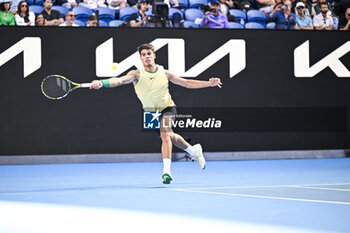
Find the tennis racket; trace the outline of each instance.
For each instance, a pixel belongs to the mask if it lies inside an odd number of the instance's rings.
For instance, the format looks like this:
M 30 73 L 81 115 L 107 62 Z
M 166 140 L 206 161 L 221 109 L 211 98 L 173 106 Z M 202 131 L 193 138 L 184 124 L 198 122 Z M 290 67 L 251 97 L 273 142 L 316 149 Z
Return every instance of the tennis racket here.
M 42 80 L 41 86 L 41 90 L 44 96 L 45 96 L 50 99 L 57 100 L 61 99 L 65 97 L 71 92 L 79 88 L 89 88 L 91 85 L 91 83 L 76 83 L 71 81 L 65 77 L 60 75 L 50 75 L 46 77 Z

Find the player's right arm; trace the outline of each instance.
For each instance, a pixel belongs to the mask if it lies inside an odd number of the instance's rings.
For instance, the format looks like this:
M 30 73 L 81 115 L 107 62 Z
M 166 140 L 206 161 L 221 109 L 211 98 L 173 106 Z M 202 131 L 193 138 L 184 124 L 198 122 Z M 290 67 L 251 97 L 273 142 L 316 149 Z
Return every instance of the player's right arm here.
M 119 77 L 113 77 L 108 79 L 100 80 L 96 80 L 92 81 L 92 83 L 90 87 L 90 89 L 99 89 L 103 87 L 115 87 L 130 83 L 135 82 L 138 80 L 139 76 L 139 71 L 137 70 L 131 70 L 133 71 L 129 71 L 126 75 Z

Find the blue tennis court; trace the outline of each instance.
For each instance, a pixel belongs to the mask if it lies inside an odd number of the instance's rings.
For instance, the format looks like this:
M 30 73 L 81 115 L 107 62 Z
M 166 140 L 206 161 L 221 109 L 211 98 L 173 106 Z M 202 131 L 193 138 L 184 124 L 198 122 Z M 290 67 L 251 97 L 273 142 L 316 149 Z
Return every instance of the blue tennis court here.
M 184 231 L 218 232 L 222 231 L 251 232 L 350 232 L 350 159 L 346 158 L 330 159 L 263 160 L 245 161 L 208 161 L 206 171 L 200 170 L 195 162 L 172 162 L 173 184 L 163 185 L 161 181 L 162 163 L 112 163 L 90 164 L 35 165 L 4 165 L 0 167 L 0 232 L 97 232 L 115 232 L 120 229 L 130 233 L 140 230 L 145 232 Z

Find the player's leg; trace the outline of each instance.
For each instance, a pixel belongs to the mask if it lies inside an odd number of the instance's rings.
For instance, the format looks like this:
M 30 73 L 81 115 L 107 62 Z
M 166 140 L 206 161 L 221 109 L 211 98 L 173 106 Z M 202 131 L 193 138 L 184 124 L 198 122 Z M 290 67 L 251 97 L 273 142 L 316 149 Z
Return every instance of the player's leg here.
M 174 145 L 179 148 L 183 150 L 184 150 L 190 146 L 191 148 L 191 145 L 187 142 L 185 140 L 181 135 L 174 133 L 173 134 L 171 138 L 173 145 Z
M 172 180 L 171 171 L 170 169 L 171 165 L 172 147 L 172 143 L 179 148 L 185 150 L 192 157 L 197 160 L 199 165 L 201 169 L 205 169 L 205 163 L 206 165 L 205 159 L 202 152 L 202 148 L 200 144 L 197 144 L 193 146 L 186 142 L 182 136 L 173 132 L 172 128 L 176 113 L 176 107 L 171 107 L 165 109 L 162 113 L 161 127 L 160 131 L 160 135 L 162 142 L 161 148 L 163 159 L 163 172 L 162 179 L 164 184 L 169 184 Z
M 200 144 L 197 144 L 193 146 L 186 142 L 182 136 L 173 132 L 172 128 L 173 126 L 173 121 L 175 120 L 176 112 L 176 108 L 174 107 L 169 107 L 171 108 L 167 108 L 163 111 L 162 112 L 164 121 L 163 123 L 163 127 L 168 129 L 168 131 L 173 133 L 167 135 L 170 137 L 172 144 L 181 149 L 186 151 L 193 159 L 197 160 L 198 163 L 201 169 L 205 169 L 206 165 L 206 162 L 202 152 L 202 148 Z M 170 153 L 171 155 L 171 150 Z
M 193 159 L 197 160 L 198 163 L 201 169 L 204 170 L 206 165 L 206 163 L 205 159 L 203 155 L 202 148 L 200 144 L 195 144 L 197 145 L 192 146 L 184 140 L 184 139 L 181 135 L 174 133 L 171 136 L 172 143 L 179 148 L 186 151 Z
M 173 133 L 171 127 L 172 126 L 168 124 L 172 124 L 171 121 L 170 117 L 166 115 L 165 114 L 162 118 L 161 122 L 160 135 L 162 141 L 161 146 L 161 150 L 163 158 L 163 170 L 162 179 L 164 184 L 169 184 L 172 180 L 171 171 L 170 169 L 171 165 L 172 145 L 171 137 Z

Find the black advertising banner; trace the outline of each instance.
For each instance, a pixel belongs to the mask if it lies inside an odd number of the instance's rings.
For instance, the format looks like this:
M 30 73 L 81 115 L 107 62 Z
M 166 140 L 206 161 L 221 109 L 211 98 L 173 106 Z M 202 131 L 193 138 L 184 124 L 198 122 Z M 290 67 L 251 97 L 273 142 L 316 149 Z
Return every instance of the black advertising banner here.
M 349 111 L 350 105 L 350 37 L 348 32 L 241 30 L 177 29 L 94 28 L 28 27 L 0 27 L 0 155 L 115 153 L 147 153 L 160 151 L 160 137 L 146 127 L 155 126 L 152 112 L 145 114 L 131 84 L 111 89 L 104 88 L 99 90 L 79 89 L 60 100 L 50 100 L 41 93 L 40 85 L 43 78 L 52 74 L 59 74 L 79 83 L 85 83 L 93 80 L 122 75 L 140 65 L 139 55 L 136 51 L 137 46 L 143 43 L 151 43 L 155 46 L 157 57 L 155 61 L 181 77 L 206 81 L 211 77 L 221 77 L 223 88 L 188 89 L 169 83 L 169 89 L 177 108 L 177 115 L 174 122 L 176 131 L 194 143 L 201 142 L 205 151 L 305 150 L 310 149 L 350 149 Z

